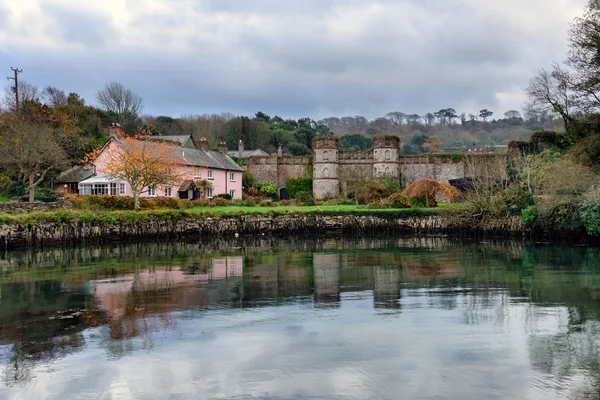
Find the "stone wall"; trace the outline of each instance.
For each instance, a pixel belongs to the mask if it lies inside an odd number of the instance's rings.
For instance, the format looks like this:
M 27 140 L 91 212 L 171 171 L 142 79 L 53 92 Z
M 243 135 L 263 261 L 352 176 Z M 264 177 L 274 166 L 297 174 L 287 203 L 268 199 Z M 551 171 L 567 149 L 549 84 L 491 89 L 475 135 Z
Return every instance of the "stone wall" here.
M 4 202 L 0 202 L 0 213 L 18 213 L 40 211 L 48 211 L 62 209 L 71 209 L 72 205 L 70 201 L 65 199 L 59 198 L 56 202 L 52 202 L 48 203 L 44 202 L 31 202 L 33 203 L 17 201 Z
M 312 157 L 284 157 L 277 157 L 277 186 L 281 188 L 286 186 L 287 179 L 305 177 L 311 177 L 313 173 Z
M 390 213 L 336 216 L 314 215 L 264 216 L 245 216 L 237 218 L 185 218 L 175 219 L 157 218 L 116 223 L 70 222 L 57 223 L 49 222 L 39 222 L 27 225 L 14 224 L 0 225 L 0 249 L 66 245 L 83 245 L 113 243 L 144 239 L 159 240 L 173 240 L 187 238 L 225 238 L 237 235 L 298 234 L 308 235 L 335 231 L 348 234 L 373 235 L 385 235 L 394 233 L 419 234 L 457 234 L 481 232 L 494 235 L 516 235 L 523 236 L 527 230 L 519 217 L 510 217 L 486 222 L 485 227 L 475 229 L 470 226 L 457 226 L 456 218 L 443 215 L 397 217 Z
M 494 178 L 503 178 L 506 170 L 506 155 L 495 153 L 484 154 L 426 155 L 399 155 L 400 142 L 397 137 L 390 136 L 374 137 L 373 150 L 359 151 L 340 151 L 338 139 L 334 137 L 316 137 L 313 143 L 313 157 L 254 157 L 244 160 L 244 167 L 251 172 L 257 181 L 265 181 L 275 184 L 280 188 L 285 187 L 287 179 L 313 176 L 313 196 L 317 199 L 337 196 L 346 187 L 347 183 L 357 179 L 365 179 L 387 175 L 397 177 L 402 174 L 408 183 L 425 178 L 448 182 L 453 179 L 468 177 L 483 176 Z

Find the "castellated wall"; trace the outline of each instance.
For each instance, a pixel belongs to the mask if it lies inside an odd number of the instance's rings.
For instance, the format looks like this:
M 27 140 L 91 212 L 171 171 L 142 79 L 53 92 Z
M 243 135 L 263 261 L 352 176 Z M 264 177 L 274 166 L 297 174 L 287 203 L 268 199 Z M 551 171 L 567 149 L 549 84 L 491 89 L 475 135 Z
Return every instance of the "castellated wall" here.
M 484 176 L 492 178 L 503 178 L 503 174 L 506 170 L 506 155 L 497 153 L 456 155 L 400 155 L 400 141 L 398 137 L 390 136 L 374 137 L 372 150 L 358 151 L 340 151 L 338 137 L 326 136 L 313 139 L 313 157 L 252 157 L 244 160 L 244 166 L 254 177 L 257 182 L 264 181 L 275 184 L 280 188 L 285 187 L 287 179 L 313 176 L 313 196 L 317 199 L 336 197 L 344 190 L 348 182 L 385 176 L 399 177 L 401 173 L 408 182 L 426 178 L 447 182 L 453 179 L 468 177 Z
M 256 182 L 268 182 L 276 185 L 279 187 L 285 187 L 287 179 L 291 178 L 308 177 L 312 176 L 312 157 L 308 156 L 304 157 L 295 157 L 291 156 L 277 157 L 266 156 L 268 157 L 252 157 L 244 159 L 243 164 L 244 168 L 253 175 Z

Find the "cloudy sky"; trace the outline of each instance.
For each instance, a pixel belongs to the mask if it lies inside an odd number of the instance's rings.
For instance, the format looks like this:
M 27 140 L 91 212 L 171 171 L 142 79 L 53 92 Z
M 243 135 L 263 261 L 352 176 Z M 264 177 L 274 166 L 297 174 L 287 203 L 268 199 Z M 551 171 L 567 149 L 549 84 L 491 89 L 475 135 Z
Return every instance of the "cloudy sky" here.
M 145 113 L 176 116 L 193 113 L 232 112 L 238 114 L 252 114 L 258 110 L 287 117 L 309 116 L 317 119 L 328 116 L 363 115 L 372 118 L 393 111 L 421 114 L 449 107 L 467 113 L 489 108 L 498 115 L 509 109 L 520 109 L 524 98 L 522 90 L 536 70 L 564 59 L 567 48 L 566 37 L 570 21 L 582 12 L 585 0 L 378 0 L 105 0 L 99 1 L 65 0 L 1 0 L 0 8 L 0 71 L 11 76 L 10 66 L 23 68 L 20 78 L 40 86 L 51 85 L 81 94 L 89 103 L 94 103 L 94 93 L 108 81 L 118 81 L 140 94 L 145 100 Z

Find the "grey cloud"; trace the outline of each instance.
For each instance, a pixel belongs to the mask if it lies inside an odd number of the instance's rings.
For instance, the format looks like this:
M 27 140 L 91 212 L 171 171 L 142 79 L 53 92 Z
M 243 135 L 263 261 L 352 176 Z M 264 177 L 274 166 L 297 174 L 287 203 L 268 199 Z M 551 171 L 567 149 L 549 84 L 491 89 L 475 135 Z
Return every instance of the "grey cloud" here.
M 55 6 L 45 7 L 66 40 L 87 44 L 86 48 L 60 55 L 48 49 L 8 48 L 18 54 L 18 59 L 27 61 L 27 79 L 43 86 L 49 84 L 78 92 L 92 102 L 95 91 L 108 81 L 120 81 L 144 97 L 147 113 L 174 115 L 227 111 L 248 115 L 259 110 L 288 117 L 310 116 L 316 119 L 332 115 L 363 115 L 373 118 L 394 110 L 421 114 L 452 106 L 460 112 L 474 112 L 481 108 L 489 108 L 501 115 L 496 94 L 525 86 L 532 73 L 564 55 L 567 24 L 552 29 L 564 31 L 551 36 L 541 23 L 539 32 L 523 25 L 518 10 L 505 9 L 506 16 L 486 12 L 484 3 L 468 0 L 458 3 L 439 0 L 382 0 L 378 2 L 385 12 L 371 19 L 361 13 L 372 3 L 365 0 L 340 0 L 289 2 L 262 0 L 250 2 L 208 0 L 172 2 L 171 12 L 159 13 L 145 7 L 132 8 L 140 2 L 131 1 L 130 30 L 148 24 L 159 28 L 147 31 L 154 48 L 123 47 L 113 40 L 114 30 L 107 16 Z M 342 14 L 351 11 L 354 19 L 345 21 L 349 34 L 341 35 L 332 22 Z M 60 69 L 67 66 L 70 72 L 65 75 Z M 504 106 L 519 109 L 519 103 Z M 258 19 L 248 24 L 251 15 Z M 557 20 L 563 11 L 557 10 Z
M 56 3 L 50 4 L 43 4 L 41 8 L 45 15 L 54 22 L 53 29 L 57 30 L 48 33 L 51 35 L 57 34 L 63 39 L 68 42 L 83 44 L 92 51 L 98 50 L 98 46 L 104 46 L 112 41 L 116 37 L 110 16 L 97 14 L 89 11 L 84 8 L 75 9 Z

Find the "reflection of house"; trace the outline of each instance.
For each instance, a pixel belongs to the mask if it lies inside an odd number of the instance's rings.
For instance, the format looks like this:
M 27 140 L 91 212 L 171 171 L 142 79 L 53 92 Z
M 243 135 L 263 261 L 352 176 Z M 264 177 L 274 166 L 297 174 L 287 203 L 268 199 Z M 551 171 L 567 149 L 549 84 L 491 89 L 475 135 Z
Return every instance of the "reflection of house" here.
M 135 336 L 133 322 L 137 318 L 200 306 L 205 306 L 210 303 L 210 299 L 202 284 L 207 282 L 241 277 L 243 270 L 243 257 L 214 258 L 205 273 L 191 274 L 184 269 L 167 269 L 145 270 L 121 276 L 116 280 L 101 280 L 94 283 L 93 295 L 96 300 L 99 309 L 105 313 L 111 325 L 119 325 L 127 319 L 129 322 L 128 332 L 119 333 L 126 337 Z
M 147 197 L 155 197 L 159 196 L 195 199 L 201 196 L 211 198 L 220 194 L 229 194 L 232 198 L 241 199 L 242 195 L 242 174 L 244 170 L 227 155 L 227 145 L 223 143 L 219 144 L 219 151 L 212 151 L 208 149 L 208 141 L 203 137 L 199 144 L 200 149 L 176 146 L 175 151 L 181 162 L 179 173 L 181 181 L 172 186 L 149 188 L 141 195 Z M 111 153 L 121 151 L 121 142 L 116 137 L 121 128 L 117 124 L 110 127 L 111 137 L 93 163 L 97 174 L 78 183 L 79 194 L 133 196 L 133 192 L 128 182 L 110 180 L 107 176 L 107 165 Z M 204 179 L 212 185 L 202 194 L 195 185 L 189 185 L 188 181 L 196 182 Z M 165 137 L 156 137 L 164 140 Z
M 81 166 L 77 165 L 63 172 L 56 178 L 55 183 L 55 190 L 60 193 L 69 194 L 79 194 L 79 189 L 78 187 L 79 183 L 93 176 L 94 174 L 94 170 L 92 166 Z

